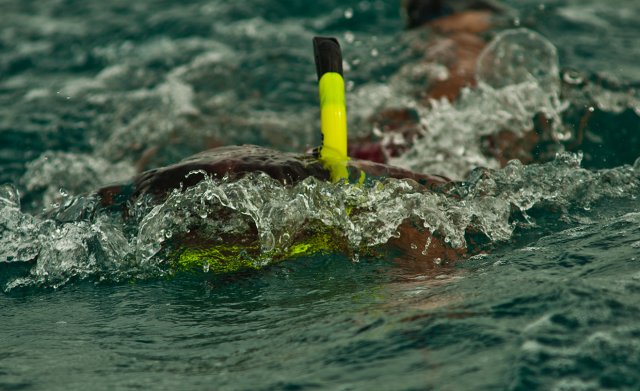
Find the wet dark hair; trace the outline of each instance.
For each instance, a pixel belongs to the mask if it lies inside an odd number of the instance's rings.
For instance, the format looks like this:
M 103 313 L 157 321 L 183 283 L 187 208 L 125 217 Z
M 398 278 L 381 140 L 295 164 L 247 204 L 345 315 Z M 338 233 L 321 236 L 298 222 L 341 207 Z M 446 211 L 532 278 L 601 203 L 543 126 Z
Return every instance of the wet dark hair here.
M 414 28 L 436 19 L 455 13 L 467 10 L 486 10 L 498 13 L 504 12 L 505 7 L 495 1 L 489 0 L 404 0 L 403 5 L 406 15 L 408 29 Z
M 404 4 L 407 20 L 407 28 L 415 28 L 427 22 L 449 14 L 454 10 L 444 4 L 444 0 L 406 0 Z

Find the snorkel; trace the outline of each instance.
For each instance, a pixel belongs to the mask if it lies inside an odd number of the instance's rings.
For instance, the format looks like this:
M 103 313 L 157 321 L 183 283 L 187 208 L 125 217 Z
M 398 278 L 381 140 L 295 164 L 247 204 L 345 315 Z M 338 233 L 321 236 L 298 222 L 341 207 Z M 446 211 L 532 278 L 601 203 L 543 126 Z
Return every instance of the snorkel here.
M 319 151 L 319 158 L 325 167 L 330 171 L 331 179 L 335 182 L 348 179 L 348 172 L 346 166 L 348 160 L 347 149 L 347 126 L 344 79 L 343 77 L 342 58 L 340 46 L 336 38 L 322 37 L 313 37 L 315 63 L 317 72 L 320 103 L 320 111 L 322 142 Z
M 347 153 L 347 128 L 345 94 L 341 51 L 337 39 L 325 37 L 314 37 L 313 42 L 316 68 L 318 77 L 322 142 L 317 151 L 316 157 L 329 174 L 330 179 L 334 182 L 346 182 L 348 178 L 347 164 L 349 160 Z M 244 269 L 257 269 L 266 264 L 274 257 L 280 259 L 335 250 L 341 246 L 329 232 L 314 232 L 282 250 L 264 252 L 259 243 L 254 243 L 242 246 L 230 243 L 210 244 L 195 246 L 182 246 L 173 252 L 179 270 L 191 270 L 202 267 L 205 271 L 224 272 L 232 272 Z

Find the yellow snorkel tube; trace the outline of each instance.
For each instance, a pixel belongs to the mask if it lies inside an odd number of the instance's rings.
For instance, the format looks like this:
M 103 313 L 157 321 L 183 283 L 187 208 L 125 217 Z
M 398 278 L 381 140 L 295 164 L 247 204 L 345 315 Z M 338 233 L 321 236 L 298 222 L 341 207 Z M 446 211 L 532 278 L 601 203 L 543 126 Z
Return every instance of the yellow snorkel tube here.
M 347 152 L 347 125 L 345 91 L 342 63 L 342 58 L 340 46 L 336 38 L 324 37 L 314 37 L 313 42 L 316 68 L 318 77 L 320 104 L 322 142 L 319 151 L 319 158 L 331 174 L 331 179 L 335 182 L 348 179 L 347 162 L 349 160 Z
M 345 93 L 340 45 L 335 38 L 315 37 L 313 41 L 316 67 L 318 76 L 321 118 L 322 141 L 318 157 L 328 171 L 333 182 L 348 181 L 347 163 L 349 159 L 347 152 L 347 127 Z M 195 247 L 184 247 L 172 253 L 178 270 L 189 270 L 200 267 L 207 271 L 220 272 L 231 272 L 243 269 L 256 269 L 273 257 L 286 258 L 334 250 L 337 246 L 334 237 L 326 232 L 319 232 L 303 241 L 293 244 L 282 252 L 262 253 L 257 243 L 252 246 L 241 246 L 225 243 Z

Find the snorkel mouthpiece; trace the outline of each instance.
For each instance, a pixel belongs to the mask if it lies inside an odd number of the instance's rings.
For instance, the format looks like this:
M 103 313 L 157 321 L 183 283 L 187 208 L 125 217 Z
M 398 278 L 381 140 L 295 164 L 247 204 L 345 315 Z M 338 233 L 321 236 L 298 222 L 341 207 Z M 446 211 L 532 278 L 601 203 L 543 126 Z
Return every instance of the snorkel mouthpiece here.
M 346 180 L 348 176 L 346 165 L 348 160 L 347 149 L 347 132 L 346 109 L 341 49 L 337 39 L 328 37 L 314 37 L 313 40 L 315 60 L 319 86 L 322 142 L 320 149 L 320 159 L 331 174 L 331 179 L 335 181 Z

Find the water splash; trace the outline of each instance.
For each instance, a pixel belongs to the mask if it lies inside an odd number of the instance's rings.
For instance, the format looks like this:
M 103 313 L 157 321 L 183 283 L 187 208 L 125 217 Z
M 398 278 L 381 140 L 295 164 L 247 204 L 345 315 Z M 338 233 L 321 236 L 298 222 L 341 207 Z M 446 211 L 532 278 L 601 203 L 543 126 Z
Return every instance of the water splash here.
M 0 249 L 0 259 L 4 262 L 17 262 L 23 260 L 27 260 L 34 259 L 39 251 L 37 244 L 31 240 L 38 227 L 37 220 L 30 215 L 20 212 L 20 196 L 17 190 L 13 187 L 9 185 L 2 185 L 0 188 L 0 235 L 2 239 L 2 246 Z
M 365 186 L 337 185 L 309 178 L 294 186 L 285 186 L 263 174 L 256 173 L 235 181 L 206 179 L 191 188 L 173 191 L 161 204 L 142 199 L 130 206 L 127 219 L 121 211 L 103 210 L 93 197 L 69 197 L 58 210 L 35 216 L 21 212 L 16 190 L 9 186 L 2 187 L 0 263 L 7 269 L 20 265 L 27 270 L 18 276 L 6 271 L 0 273 L 4 290 L 27 286 L 59 287 L 75 279 L 119 281 L 126 279 L 154 278 L 176 273 L 167 251 L 195 236 L 214 243 L 234 238 L 240 243 L 255 243 L 254 253 L 247 250 L 245 256 L 258 267 L 286 258 L 293 247 L 315 232 L 326 233 L 337 250 L 351 253 L 356 259 L 358 253 L 372 249 L 397 236 L 399 224 L 408 221 L 437 235 L 453 248 L 466 247 L 468 231 L 482 233 L 493 243 L 508 240 L 518 226 L 536 224 L 525 212 L 537 207 L 563 211 L 569 216 L 575 208 L 586 208 L 602 198 L 634 197 L 640 187 L 640 172 L 637 167 L 626 166 L 594 172 L 580 168 L 580 155 L 563 154 L 548 164 L 524 166 L 515 161 L 500 170 L 476 169 L 464 182 L 452 187 L 448 194 L 427 192 L 413 181 L 389 179 L 371 182 Z
M 478 59 L 477 73 L 478 89 L 464 89 L 459 99 L 454 104 L 446 100 L 432 101 L 429 108 L 415 107 L 420 116 L 422 134 L 407 153 L 400 157 L 392 159 L 390 163 L 416 171 L 434 173 L 461 180 L 474 167 L 498 168 L 499 164 L 494 158 L 487 156 L 481 149 L 480 137 L 506 130 L 519 135 L 534 128 L 533 120 L 536 114 L 543 114 L 552 128 L 553 135 L 558 141 L 569 137 L 562 129 L 560 115 L 568 106 L 559 99 L 560 90 L 556 49 L 548 40 L 536 33 L 525 29 L 503 31 L 486 47 Z
M 30 193 L 32 199 L 37 192 L 41 194 L 41 200 L 37 204 L 47 207 L 59 203 L 68 195 L 76 195 L 90 191 L 106 183 L 114 183 L 123 181 L 135 174 L 134 166 L 126 162 L 115 163 L 102 158 L 80 153 L 48 152 L 27 164 L 27 170 L 22 180 L 23 187 Z
M 488 44 L 479 57 L 477 61 L 476 78 L 479 83 L 498 89 L 524 83 L 537 83 L 541 89 L 549 94 L 556 94 L 560 86 L 557 48 L 545 38 L 532 30 L 521 28 L 501 32 Z

